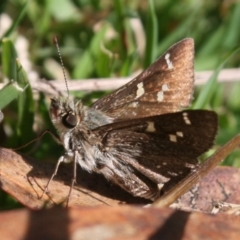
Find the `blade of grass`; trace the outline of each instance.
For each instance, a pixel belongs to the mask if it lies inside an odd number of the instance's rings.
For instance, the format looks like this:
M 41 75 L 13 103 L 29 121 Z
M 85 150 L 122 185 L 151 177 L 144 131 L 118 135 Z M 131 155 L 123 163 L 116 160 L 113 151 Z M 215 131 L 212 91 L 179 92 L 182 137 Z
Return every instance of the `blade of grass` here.
M 229 15 L 230 18 L 226 28 L 225 34 L 224 41 L 221 41 L 223 45 L 227 47 L 228 49 L 239 44 L 240 32 L 235 30 L 239 28 L 240 16 L 240 4 L 235 4 L 235 6 Z
M 18 16 L 17 16 L 12 24 L 5 34 L 4 33 L 3 38 L 8 37 L 9 37 L 11 33 L 15 30 L 18 25 L 19 27 L 19 25 L 21 21 L 24 17 L 26 13 L 27 7 L 27 5 L 28 1 L 25 1 L 25 2 L 19 11 L 19 12 Z
M 17 83 L 18 82 L 12 81 L 3 87 L 0 91 L 0 109 L 2 109 L 7 106 L 10 102 L 17 98 L 25 89 L 20 87 Z
M 16 61 L 17 54 L 13 44 L 11 40 L 7 38 L 4 38 L 2 42 L 3 42 L 2 47 L 3 47 L 2 56 L 2 66 L 4 75 L 11 81 L 3 87 L 0 92 L 0 100 L 1 98 L 0 105 L 0 109 L 2 109 L 7 106 L 10 102 L 17 98 L 25 89 L 28 84 L 28 81 L 23 82 L 19 81 L 17 68 Z
M 34 103 L 32 91 L 25 71 L 18 60 L 16 61 L 17 65 L 17 80 L 20 86 L 27 86 L 25 91 L 24 94 L 19 95 L 18 100 L 18 114 L 17 131 L 18 135 L 24 143 L 28 142 L 28 141 L 32 140 L 33 136 L 34 136 L 33 132 L 34 114 Z
M 146 41 L 146 46 L 144 64 L 144 68 L 147 68 L 150 64 L 154 62 L 156 58 L 157 39 L 158 26 L 157 19 L 155 11 L 154 2 L 151 0 L 149 2 L 148 12 L 147 23 L 147 27 L 146 36 L 147 34 Z
M 181 39 L 186 37 L 186 35 L 189 31 L 190 28 L 192 28 L 193 23 L 196 17 L 197 11 L 193 11 L 192 14 L 189 15 L 184 22 L 180 23 L 179 26 L 166 37 L 164 39 L 159 45 L 156 52 L 159 55 L 163 54 L 168 47 L 174 43 L 175 43 Z
M 240 50 L 240 48 L 235 49 L 237 50 L 232 51 L 229 55 L 219 66 L 210 78 L 209 80 L 203 88 L 200 94 L 192 106 L 192 109 L 201 109 L 206 107 L 210 101 L 210 99 L 213 95 L 217 82 L 217 78 L 219 73 L 224 67 L 224 66 L 229 60 L 231 58 Z
M 16 81 L 16 66 L 15 59 L 17 58 L 17 54 L 13 44 L 11 40 L 7 38 L 4 38 L 2 41 L 2 64 L 3 74 L 10 80 Z
M 119 52 L 121 55 L 121 59 L 125 59 L 126 55 L 125 37 L 125 33 L 124 18 L 124 4 L 122 0 L 114 0 L 114 6 L 116 17 L 116 22 L 115 20 L 116 25 L 116 29 L 120 36 L 119 47 L 120 51 Z

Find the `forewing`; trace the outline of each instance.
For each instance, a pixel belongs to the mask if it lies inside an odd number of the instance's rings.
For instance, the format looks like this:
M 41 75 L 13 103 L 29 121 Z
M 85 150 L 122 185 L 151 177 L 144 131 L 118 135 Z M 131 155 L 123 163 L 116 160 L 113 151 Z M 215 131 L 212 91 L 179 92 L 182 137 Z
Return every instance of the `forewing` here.
M 110 94 L 96 101 L 92 107 L 105 112 L 116 119 L 124 119 L 144 117 L 179 111 L 178 110 L 183 107 L 187 107 L 190 103 L 192 99 L 194 76 L 194 69 L 193 65 L 194 57 L 194 44 L 193 39 L 187 38 L 175 44 L 157 60 L 139 75 L 127 84 L 121 87 Z
M 156 182 L 161 182 L 165 179 L 179 178 L 180 179 L 186 176 L 198 163 L 197 158 L 206 151 L 213 145 L 214 140 L 217 130 L 217 117 L 215 113 L 211 111 L 202 110 L 186 111 L 139 119 L 114 123 L 100 127 L 94 130 L 94 133 L 103 139 L 102 141 L 103 147 L 109 154 L 118 155 L 120 161 L 140 171 L 152 180 Z M 205 128 L 205 131 L 200 130 Z

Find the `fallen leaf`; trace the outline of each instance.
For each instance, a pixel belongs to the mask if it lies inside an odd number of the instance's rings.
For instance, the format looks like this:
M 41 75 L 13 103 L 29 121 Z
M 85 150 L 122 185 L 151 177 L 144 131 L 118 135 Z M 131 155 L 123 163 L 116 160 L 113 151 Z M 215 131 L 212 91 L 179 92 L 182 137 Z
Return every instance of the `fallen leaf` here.
M 73 165 L 62 164 L 59 169 L 58 173 L 50 184 L 48 193 L 39 198 L 42 194 L 45 187 L 55 168 L 55 164 L 48 163 L 33 159 L 27 156 L 20 155 L 9 149 L 2 148 L 0 151 L 0 160 L 1 172 L 0 187 L 11 195 L 24 205 L 33 209 L 39 209 L 45 206 L 50 206 L 54 204 L 60 204 L 66 201 L 70 188 L 73 169 Z M 240 170 L 236 168 L 226 167 L 217 167 L 208 175 L 199 181 L 197 192 L 195 187 L 190 191 L 185 194 L 175 203 L 171 206 L 180 209 L 190 211 L 197 210 L 195 211 L 211 212 L 214 206 L 213 203 L 217 201 L 228 202 L 234 204 L 240 203 L 240 195 L 239 191 L 240 181 Z M 143 204 L 150 203 L 146 199 L 135 198 L 117 186 L 110 183 L 102 176 L 97 174 L 91 174 L 84 171 L 79 168 L 77 174 L 77 182 L 71 194 L 69 206 L 93 206 L 104 205 L 115 206 L 121 204 Z
M 239 239 L 240 233 L 239 223 L 240 221 L 238 217 L 223 214 L 215 215 L 206 214 L 195 212 L 185 212 L 168 208 L 146 208 L 127 205 L 113 207 L 103 206 L 91 207 L 71 208 L 65 209 L 59 208 L 47 209 L 36 211 L 25 209 L 4 212 L 0 213 L 0 231 L 1 239 L 9 240 L 26 239 L 79 239 L 83 240 L 88 239 L 133 239 L 143 240 L 148 239 L 154 240 L 161 239 L 167 240 L 174 239 L 184 240 L 191 239 L 200 240 L 213 239 L 224 240 Z
M 73 167 L 72 164 L 61 164 L 59 170 L 50 185 L 48 193 L 39 198 L 42 194 L 45 187 L 55 168 L 55 164 L 41 161 L 33 159 L 27 156 L 18 154 L 10 149 L 0 148 L 0 187 L 24 205 L 33 209 L 38 209 L 44 206 L 50 206 L 54 204 L 60 204 L 66 201 L 70 188 L 73 171 Z M 91 174 L 79 168 L 77 176 L 77 184 L 75 185 L 70 198 L 69 206 L 85 206 L 108 205 L 112 206 L 124 203 L 147 203 L 146 199 L 135 198 L 115 185 L 113 185 L 102 176 L 97 174 Z

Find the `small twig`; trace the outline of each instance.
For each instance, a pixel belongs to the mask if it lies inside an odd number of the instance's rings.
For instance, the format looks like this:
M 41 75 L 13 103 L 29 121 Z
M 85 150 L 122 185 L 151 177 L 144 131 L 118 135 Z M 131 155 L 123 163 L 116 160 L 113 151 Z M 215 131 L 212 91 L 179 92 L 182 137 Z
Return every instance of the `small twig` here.
M 72 80 L 68 81 L 69 91 L 100 91 L 113 90 L 125 84 L 135 77 L 137 74 L 131 77 L 119 78 L 106 78 L 92 79 Z M 238 68 L 236 69 L 223 69 L 220 73 L 218 77 L 218 82 L 230 83 L 231 82 L 240 82 L 240 69 Z M 58 94 L 52 87 L 50 88 L 46 81 L 42 80 L 32 82 L 30 81 L 31 85 L 34 90 L 45 92 L 43 93 L 54 95 Z M 213 73 L 213 71 L 204 71 L 200 72 L 195 72 L 195 85 L 201 85 L 205 84 Z M 54 80 L 50 82 L 53 87 L 59 91 L 65 92 L 66 90 L 65 82 L 62 80 Z M 3 84 L 0 84 L 0 90 L 3 86 Z

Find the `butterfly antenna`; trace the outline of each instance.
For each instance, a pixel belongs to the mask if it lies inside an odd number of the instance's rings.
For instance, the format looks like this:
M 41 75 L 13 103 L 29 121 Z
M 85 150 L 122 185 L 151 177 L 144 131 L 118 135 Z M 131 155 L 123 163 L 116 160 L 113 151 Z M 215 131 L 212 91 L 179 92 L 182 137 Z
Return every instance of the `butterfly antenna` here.
M 56 36 L 53 38 L 53 41 L 56 47 L 59 57 L 63 73 L 64 77 L 65 85 L 66 85 L 67 93 L 68 99 L 69 97 L 69 90 L 67 82 L 66 73 L 63 62 L 61 55 L 60 50 L 58 43 L 58 40 Z

